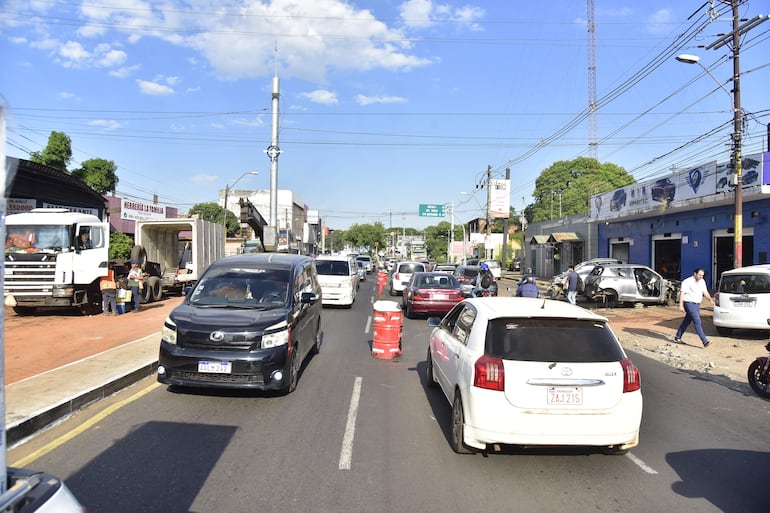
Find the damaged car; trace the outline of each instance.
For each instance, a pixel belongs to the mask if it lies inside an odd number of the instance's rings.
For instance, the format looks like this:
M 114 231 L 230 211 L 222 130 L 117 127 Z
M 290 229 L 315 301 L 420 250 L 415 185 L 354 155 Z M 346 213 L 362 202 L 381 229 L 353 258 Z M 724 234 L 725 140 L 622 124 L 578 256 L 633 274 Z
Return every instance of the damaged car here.
M 606 303 L 611 306 L 627 303 L 658 304 L 673 305 L 677 300 L 680 282 L 663 278 L 659 273 L 644 265 L 625 264 L 596 265 L 585 280 L 584 289 L 584 295 L 589 299 Z
M 581 262 L 574 266 L 574 270 L 578 275 L 578 286 L 577 290 L 578 294 L 584 294 L 584 288 L 585 280 L 591 272 L 597 265 L 616 264 L 621 264 L 622 260 L 611 258 L 596 258 Z M 565 295 L 564 285 L 567 274 L 567 270 L 554 276 L 547 292 L 547 296 L 553 298 L 557 298 L 562 295 Z

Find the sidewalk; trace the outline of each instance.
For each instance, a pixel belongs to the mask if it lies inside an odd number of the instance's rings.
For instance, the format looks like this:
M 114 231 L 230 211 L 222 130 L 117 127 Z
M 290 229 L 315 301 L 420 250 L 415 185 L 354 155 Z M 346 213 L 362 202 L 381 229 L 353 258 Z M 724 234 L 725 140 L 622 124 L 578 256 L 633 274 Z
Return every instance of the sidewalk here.
M 43 373 L 6 386 L 5 391 L 6 415 L 6 444 L 11 446 L 91 403 L 109 396 L 137 381 L 156 373 L 160 333 L 156 333 Z

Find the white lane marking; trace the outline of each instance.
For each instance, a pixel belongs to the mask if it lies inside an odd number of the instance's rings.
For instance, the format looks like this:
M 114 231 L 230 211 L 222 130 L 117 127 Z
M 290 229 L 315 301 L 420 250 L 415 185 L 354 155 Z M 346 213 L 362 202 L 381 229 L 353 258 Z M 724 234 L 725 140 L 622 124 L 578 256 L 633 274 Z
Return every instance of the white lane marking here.
M 347 418 L 347 422 L 342 444 L 339 461 L 339 470 L 349 470 L 351 467 L 352 452 L 355 429 L 355 424 L 357 415 L 361 389 L 362 378 L 356 376 Z
M 365 333 L 369 333 L 371 328 L 372 322 L 372 317 L 371 315 L 367 317 L 367 321 L 365 329 Z
M 658 474 L 658 472 L 650 467 L 643 461 L 631 453 L 629 451 L 626 455 L 630 460 L 642 469 L 645 473 L 652 474 Z

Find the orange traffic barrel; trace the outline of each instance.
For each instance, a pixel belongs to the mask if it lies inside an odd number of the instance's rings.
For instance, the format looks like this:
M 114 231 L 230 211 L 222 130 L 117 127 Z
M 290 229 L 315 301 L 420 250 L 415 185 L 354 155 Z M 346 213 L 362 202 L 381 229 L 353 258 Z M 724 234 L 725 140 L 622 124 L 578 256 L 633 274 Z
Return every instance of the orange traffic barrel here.
M 377 358 L 388 359 L 401 355 L 401 342 L 403 318 L 403 314 L 397 302 L 393 301 L 380 300 L 373 303 L 373 330 L 372 355 Z

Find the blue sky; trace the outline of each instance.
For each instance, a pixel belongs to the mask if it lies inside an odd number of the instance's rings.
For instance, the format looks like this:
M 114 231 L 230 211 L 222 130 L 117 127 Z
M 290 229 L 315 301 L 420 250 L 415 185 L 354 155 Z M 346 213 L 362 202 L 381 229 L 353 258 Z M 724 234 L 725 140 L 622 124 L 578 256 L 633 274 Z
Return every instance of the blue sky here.
M 510 166 L 512 206 L 518 210 L 533 201 L 534 180 L 554 162 L 588 155 L 589 58 L 586 2 L 553 0 L 543 2 L 395 0 L 362 1 L 316 0 L 146 2 L 138 0 L 5 1 L 0 4 L 0 90 L 8 110 L 7 155 L 23 158 L 45 146 L 51 130 L 67 133 L 73 141 L 73 168 L 91 157 L 113 160 L 118 168 L 118 195 L 148 202 L 156 194 L 162 203 L 185 211 L 195 203 L 218 200 L 219 192 L 249 170 L 260 174 L 242 178 L 236 188 L 269 188 L 269 161 L 264 152 L 271 140 L 271 82 L 276 72 L 280 80 L 278 188 L 293 190 L 333 228 L 378 221 L 387 226 L 425 227 L 439 220 L 417 216 L 419 203 L 456 203 L 457 222 L 479 216 L 486 192 L 476 190 L 491 165 L 493 178 L 501 178 Z M 641 181 L 704 162 L 728 159 L 733 102 L 716 81 L 731 89 L 731 49 L 708 50 L 701 48 L 731 29 L 728 9 L 718 0 L 712 17 L 702 0 L 670 1 L 595 1 L 596 121 L 599 161 L 619 164 Z M 744 155 L 764 150 L 770 116 L 770 21 L 750 31 L 741 46 L 741 98 L 746 117 Z M 770 13 L 770 0 L 751 0 L 741 6 L 742 17 Z M 698 66 L 676 62 L 675 54 L 697 54 L 716 80 Z

